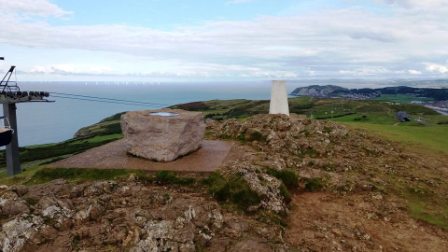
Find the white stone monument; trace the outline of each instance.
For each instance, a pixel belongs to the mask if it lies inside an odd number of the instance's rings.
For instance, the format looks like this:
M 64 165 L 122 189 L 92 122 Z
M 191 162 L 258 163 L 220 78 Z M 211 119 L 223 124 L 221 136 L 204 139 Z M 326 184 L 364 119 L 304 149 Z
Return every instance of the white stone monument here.
M 269 114 L 282 114 L 289 115 L 288 95 L 287 92 L 286 85 L 286 81 L 277 80 L 273 80 L 275 81 L 272 81 L 272 87 L 270 105 Z

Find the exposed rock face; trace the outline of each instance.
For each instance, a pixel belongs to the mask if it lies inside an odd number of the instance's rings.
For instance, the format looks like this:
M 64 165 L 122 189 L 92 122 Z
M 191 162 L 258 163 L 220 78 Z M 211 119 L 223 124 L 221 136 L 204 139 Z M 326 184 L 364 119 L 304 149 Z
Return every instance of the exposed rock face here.
M 6 215 L 0 214 L 0 251 L 10 252 L 15 251 L 108 251 L 112 248 L 118 251 L 246 251 L 260 247 L 267 251 L 286 251 L 288 247 L 282 240 L 284 229 L 279 226 L 261 222 L 244 215 L 238 215 L 221 207 L 207 194 L 198 193 L 196 188 L 173 188 L 154 185 L 146 185 L 135 178 L 127 181 L 103 181 L 87 182 L 75 185 L 60 180 L 40 185 L 31 186 L 24 195 L 16 195 L 13 187 L 0 187 L 0 199 L 12 198 L 25 204 L 28 210 L 22 213 L 17 212 Z
M 181 156 L 191 153 L 199 148 L 205 132 L 205 125 L 203 116 L 201 112 L 189 112 L 181 110 L 162 109 L 164 110 L 150 110 L 129 112 L 121 116 L 121 125 L 129 153 L 139 157 L 159 161 L 172 161 Z M 165 113 L 173 113 L 167 116 Z M 155 114 L 161 112 L 163 114 Z
M 315 180 L 327 190 L 345 193 L 357 190 L 372 190 L 375 182 L 371 178 L 373 171 L 380 173 L 385 172 L 392 173 L 402 169 L 407 170 L 411 167 L 418 167 L 416 160 L 401 152 L 396 145 L 376 137 L 368 135 L 364 131 L 352 130 L 335 122 L 311 120 L 304 117 L 293 114 L 289 116 L 281 115 L 257 115 L 242 121 L 232 119 L 221 122 L 214 121 L 209 123 L 209 130 L 218 138 L 241 140 L 245 148 L 239 151 L 240 155 L 237 159 L 229 162 L 220 171 L 226 176 L 241 176 L 253 191 L 257 193 L 261 200 L 261 204 L 252 206 L 249 210 L 267 210 L 277 213 L 287 212 L 288 210 L 285 198 L 281 193 L 280 181 L 267 172 L 267 168 L 279 171 L 286 169 L 296 172 L 301 180 L 300 186 L 305 190 L 308 182 Z M 348 172 L 356 173 L 356 175 L 346 176 Z M 389 171 L 393 166 L 395 171 Z

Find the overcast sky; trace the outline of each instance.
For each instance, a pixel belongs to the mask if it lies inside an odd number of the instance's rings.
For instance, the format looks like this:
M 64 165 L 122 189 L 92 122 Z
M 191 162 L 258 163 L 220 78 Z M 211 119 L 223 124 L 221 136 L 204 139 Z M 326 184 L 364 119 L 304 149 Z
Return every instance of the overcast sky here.
M 204 0 L 12 0 L 0 0 L 0 55 L 8 60 L 0 63 L 1 72 L 5 72 L 10 64 L 18 65 L 18 75 L 21 80 L 135 80 L 157 81 L 170 80 L 187 81 L 210 80 L 251 80 L 328 78 L 389 79 L 412 78 L 427 79 L 448 77 L 448 0 Z

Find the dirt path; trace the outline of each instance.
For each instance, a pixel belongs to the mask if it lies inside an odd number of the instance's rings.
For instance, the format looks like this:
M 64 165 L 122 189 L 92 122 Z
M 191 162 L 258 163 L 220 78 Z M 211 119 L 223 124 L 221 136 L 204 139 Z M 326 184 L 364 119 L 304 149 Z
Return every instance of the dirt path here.
M 127 155 L 122 139 L 99 147 L 97 147 L 71 157 L 51 164 L 50 167 L 61 168 L 89 168 L 128 169 L 138 169 L 154 171 L 163 170 L 197 172 L 211 172 L 215 170 L 222 164 L 232 147 L 232 143 L 224 141 L 215 141 L 207 140 L 203 141 L 202 147 L 197 151 L 174 161 L 165 163 L 152 161 Z
M 415 221 L 408 216 L 400 202 L 385 198 L 378 194 L 361 194 L 346 196 L 335 195 L 324 193 L 306 193 L 294 196 L 293 201 L 294 206 L 288 218 L 288 228 L 286 232 L 286 240 L 295 246 L 302 248 L 306 251 L 432 251 L 447 251 L 448 245 L 448 233 L 429 225 Z

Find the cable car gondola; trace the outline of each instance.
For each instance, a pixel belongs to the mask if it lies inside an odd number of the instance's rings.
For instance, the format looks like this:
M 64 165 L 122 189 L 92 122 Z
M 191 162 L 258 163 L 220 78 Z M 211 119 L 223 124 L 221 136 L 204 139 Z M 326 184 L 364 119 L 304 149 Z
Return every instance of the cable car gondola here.
M 9 70 L 0 81 L 0 93 L 4 95 L 20 92 L 20 88 L 17 86 L 17 82 L 16 81 L 11 84 L 11 83 L 10 79 L 15 69 L 15 66 L 11 66 Z M 7 145 L 11 142 L 14 131 L 10 126 L 9 123 L 5 117 L 0 117 L 0 119 L 5 119 L 5 126 L 1 127 L 0 125 L 0 146 L 5 146 Z M 0 60 L 4 60 L 4 58 L 0 56 Z
M 12 140 L 12 136 L 14 133 L 14 131 L 10 128 L 4 127 L 0 127 L 0 146 L 4 146 L 8 145 L 11 141 Z
M 7 145 L 11 142 L 14 131 L 10 126 L 10 124 L 8 120 L 5 116 L 0 116 L 0 119 L 4 119 L 5 126 L 4 124 L 3 128 L 1 125 L 0 128 L 0 148 L 1 146 L 5 146 Z

